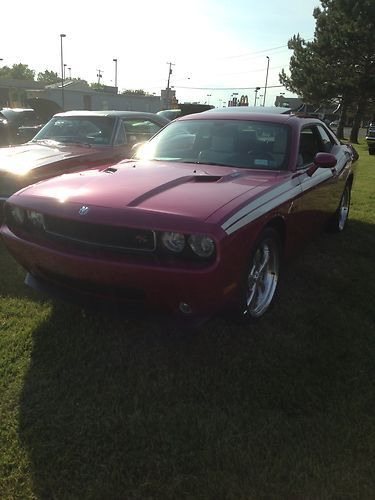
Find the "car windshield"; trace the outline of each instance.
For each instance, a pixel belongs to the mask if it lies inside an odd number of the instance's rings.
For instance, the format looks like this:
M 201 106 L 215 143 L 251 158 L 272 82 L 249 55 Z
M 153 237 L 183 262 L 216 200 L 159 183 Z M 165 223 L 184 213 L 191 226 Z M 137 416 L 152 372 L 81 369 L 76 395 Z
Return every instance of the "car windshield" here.
M 68 117 L 58 116 L 53 118 L 37 133 L 32 142 L 51 140 L 64 143 L 78 143 L 100 145 L 110 145 L 111 143 L 114 129 L 115 119 L 104 116 L 80 116 Z
M 285 125 L 271 122 L 250 120 L 198 119 L 190 119 L 173 122 L 166 127 L 152 139 L 137 150 L 135 158 L 142 159 L 185 162 L 183 163 L 198 163 L 228 166 L 238 168 L 250 168 L 255 169 L 278 170 L 286 169 L 289 153 L 289 128 Z

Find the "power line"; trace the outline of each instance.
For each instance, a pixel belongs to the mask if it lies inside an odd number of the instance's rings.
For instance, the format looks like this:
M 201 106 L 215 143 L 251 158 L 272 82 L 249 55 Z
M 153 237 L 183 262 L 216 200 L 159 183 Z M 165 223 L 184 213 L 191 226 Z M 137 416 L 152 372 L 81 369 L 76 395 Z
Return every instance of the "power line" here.
M 288 49 L 288 44 L 283 45 L 271 48 L 259 50 L 259 51 L 252 52 L 238 55 L 229 56 L 225 56 L 217 59 L 231 59 L 235 58 L 248 57 L 252 55 L 260 54 L 287 47 Z M 315 37 L 310 37 L 303 40 L 307 41 L 311 40 Z

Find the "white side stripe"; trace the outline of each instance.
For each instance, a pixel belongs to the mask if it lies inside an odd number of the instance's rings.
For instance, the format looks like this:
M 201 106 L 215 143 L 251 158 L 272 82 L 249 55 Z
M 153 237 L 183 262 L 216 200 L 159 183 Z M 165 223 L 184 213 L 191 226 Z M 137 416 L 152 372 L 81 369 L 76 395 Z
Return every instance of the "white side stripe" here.
M 316 172 L 314 173 L 312 177 L 309 177 L 306 173 L 306 177 L 301 178 L 303 192 L 304 191 L 305 191 L 327 180 L 333 176 L 331 169 L 327 168 L 323 168 L 325 169 L 320 169 Z M 318 171 L 321 170 L 321 172 Z
M 297 187 L 299 192 L 301 192 L 300 183 L 298 178 L 293 178 L 295 179 L 290 180 L 271 190 L 245 206 L 228 219 L 227 221 L 223 223 L 222 228 L 223 230 L 227 231 L 227 229 L 250 213 L 262 206 L 274 200 L 277 200 L 277 204 L 274 206 L 277 206 L 279 197 L 286 193 L 288 193 L 292 190 Z
M 323 182 L 333 176 L 331 169 L 318 169 L 322 171 L 316 173 L 310 178 L 306 173 L 306 177 L 296 177 L 271 190 L 257 199 L 251 202 L 237 212 L 221 225 L 222 229 L 228 234 L 231 234 L 256 219 L 280 205 L 293 198 L 305 191 Z
M 222 227 L 228 235 L 234 232 L 273 209 L 296 196 L 301 193 L 301 187 L 298 183 L 298 185 L 294 187 L 265 203 L 263 205 L 259 205 L 259 203 L 253 204 L 251 211 L 249 211 L 240 218 L 233 222 L 231 226 L 225 228 L 224 225 Z

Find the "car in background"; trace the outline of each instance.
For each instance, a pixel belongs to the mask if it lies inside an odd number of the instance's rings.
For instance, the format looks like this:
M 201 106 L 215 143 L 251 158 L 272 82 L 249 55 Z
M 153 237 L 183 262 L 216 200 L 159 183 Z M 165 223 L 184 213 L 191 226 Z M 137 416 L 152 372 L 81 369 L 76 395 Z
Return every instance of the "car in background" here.
M 19 144 L 24 143 L 32 139 L 35 135 L 42 127 L 43 123 L 34 109 L 22 108 L 2 108 L 0 111 L 0 146 L 8 146 L 14 144 Z
M 157 112 L 158 115 L 163 117 L 171 121 L 181 116 L 181 112 L 182 113 L 181 109 L 170 109 L 166 110 L 162 110 Z
M 151 113 L 124 111 L 71 111 L 54 115 L 48 123 L 41 129 L 31 141 L 26 144 L 0 149 L 0 216 L 2 205 L 7 198 L 20 188 L 38 181 L 64 173 L 90 168 L 108 163 L 114 163 L 131 156 L 134 143 L 146 141 L 162 128 L 169 120 Z
M 367 143 L 370 156 L 375 154 L 375 123 L 371 123 L 367 129 L 366 138 Z
M 213 109 L 213 106 L 205 104 L 191 103 L 180 103 L 178 109 L 169 109 L 158 111 L 157 114 L 166 118 L 171 121 L 177 118 L 191 114 L 200 113 L 208 110 Z
M 354 173 L 352 151 L 340 142 L 321 120 L 286 115 L 226 112 L 189 115 L 172 122 L 138 149 L 135 157 L 106 168 L 102 166 L 90 171 L 68 174 L 30 186 L 13 195 L 7 202 L 1 234 L 8 250 L 28 272 L 27 283 L 35 288 L 83 302 L 101 303 L 111 301 L 122 306 L 131 304 L 176 314 L 188 322 L 230 309 L 243 318 L 255 319 L 267 312 L 275 297 L 283 259 L 291 256 L 326 225 L 336 232 L 342 232 L 347 224 Z

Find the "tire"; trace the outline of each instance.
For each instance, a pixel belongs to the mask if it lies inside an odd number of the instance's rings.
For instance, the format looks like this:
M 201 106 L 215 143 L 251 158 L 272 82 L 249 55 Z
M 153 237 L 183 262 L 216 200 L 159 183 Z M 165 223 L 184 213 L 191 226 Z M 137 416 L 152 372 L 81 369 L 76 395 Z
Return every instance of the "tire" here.
M 267 312 L 273 302 L 276 292 L 279 279 L 281 259 L 281 243 L 279 233 L 272 228 L 266 228 L 261 233 L 254 245 L 246 271 L 243 282 L 242 296 L 240 299 L 240 318 L 250 321 L 261 317 Z
M 341 197 L 339 206 L 332 219 L 330 226 L 331 231 L 338 233 L 344 231 L 345 227 L 346 227 L 349 215 L 350 204 L 351 194 L 351 183 L 346 183 L 344 190 Z

